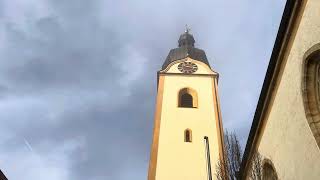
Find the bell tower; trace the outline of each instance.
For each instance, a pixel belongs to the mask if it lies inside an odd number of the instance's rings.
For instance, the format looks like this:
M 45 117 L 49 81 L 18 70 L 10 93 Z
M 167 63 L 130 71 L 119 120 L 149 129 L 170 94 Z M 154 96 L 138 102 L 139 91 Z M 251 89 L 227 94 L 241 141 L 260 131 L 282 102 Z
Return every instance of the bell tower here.
M 187 29 L 180 37 L 178 41 L 178 48 L 171 49 L 160 71 L 158 71 L 158 85 L 154 123 L 153 140 L 151 150 L 151 155 L 149 165 L 148 180 L 209 180 L 214 179 L 216 165 L 219 159 L 223 158 L 223 132 L 217 87 L 218 83 L 218 73 L 212 70 L 210 66 L 204 51 L 194 47 L 195 42 L 194 38 Z

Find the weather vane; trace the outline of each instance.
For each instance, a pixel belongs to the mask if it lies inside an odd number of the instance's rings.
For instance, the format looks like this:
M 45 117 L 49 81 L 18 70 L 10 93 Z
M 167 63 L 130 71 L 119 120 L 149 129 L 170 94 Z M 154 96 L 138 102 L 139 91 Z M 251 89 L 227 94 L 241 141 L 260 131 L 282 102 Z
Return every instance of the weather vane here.
M 185 28 L 186 28 L 185 33 L 189 33 L 191 29 L 189 28 L 187 24 L 186 23 Z

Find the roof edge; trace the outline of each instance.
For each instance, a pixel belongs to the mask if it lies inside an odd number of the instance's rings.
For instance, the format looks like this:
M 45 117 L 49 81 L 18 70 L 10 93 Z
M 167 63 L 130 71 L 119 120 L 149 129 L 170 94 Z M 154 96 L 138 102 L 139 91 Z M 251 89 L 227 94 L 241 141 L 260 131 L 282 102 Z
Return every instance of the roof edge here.
M 189 46 L 191 47 L 180 47 L 171 49 L 164 62 L 161 68 L 161 70 L 162 70 L 166 69 L 169 64 L 175 61 L 183 59 L 188 57 L 202 62 L 206 64 L 211 68 L 210 64 L 207 58 L 206 54 L 204 50 L 199 48 L 193 47 Z
M 9 180 L 7 178 L 1 170 L 0 171 L 0 180 Z

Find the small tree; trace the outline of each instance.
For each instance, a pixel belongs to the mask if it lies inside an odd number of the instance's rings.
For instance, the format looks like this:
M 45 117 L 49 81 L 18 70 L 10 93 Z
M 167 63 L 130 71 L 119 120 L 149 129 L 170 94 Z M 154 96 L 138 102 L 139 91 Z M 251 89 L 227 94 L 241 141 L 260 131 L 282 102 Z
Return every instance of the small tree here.
M 230 133 L 227 131 L 225 131 L 224 138 L 224 155 L 223 153 L 224 158 L 218 161 L 216 171 L 216 176 L 218 180 L 236 180 L 240 169 L 242 153 L 240 145 L 237 137 L 235 133 Z
M 223 159 L 218 161 L 216 171 L 216 178 L 219 180 L 236 180 L 240 179 L 239 175 L 240 165 L 241 167 L 242 152 L 240 144 L 238 139 L 235 133 L 230 133 L 227 131 L 225 131 L 224 138 L 224 155 L 223 153 L 224 158 Z M 262 157 L 259 152 L 254 152 L 253 156 L 251 160 L 251 169 L 249 169 L 250 174 L 249 175 L 249 179 L 252 180 L 262 180 Z

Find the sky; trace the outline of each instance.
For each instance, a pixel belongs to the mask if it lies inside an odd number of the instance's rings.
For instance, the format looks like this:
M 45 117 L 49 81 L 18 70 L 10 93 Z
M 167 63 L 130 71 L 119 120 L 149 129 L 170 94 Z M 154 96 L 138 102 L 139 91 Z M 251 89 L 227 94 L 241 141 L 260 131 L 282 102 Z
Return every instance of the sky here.
M 124 180 L 128 179 L 139 180 L 146 179 L 151 146 L 157 82 L 156 73 L 161 67 L 170 49 L 175 48 L 180 34 L 184 32 L 187 23 L 196 41 L 196 47 L 205 50 L 212 68 L 220 74 L 219 91 L 224 128 L 237 134 L 244 148 L 246 142 L 284 7 L 286 0 L 200 0 L 196 1 L 186 0 L 167 0 L 151 1 L 145 0 L 125 1 L 97 0 L 93 1 L 83 0 L 0 0 L 0 168 L 10 180 Z

